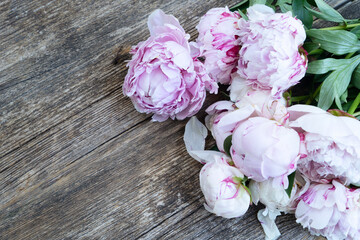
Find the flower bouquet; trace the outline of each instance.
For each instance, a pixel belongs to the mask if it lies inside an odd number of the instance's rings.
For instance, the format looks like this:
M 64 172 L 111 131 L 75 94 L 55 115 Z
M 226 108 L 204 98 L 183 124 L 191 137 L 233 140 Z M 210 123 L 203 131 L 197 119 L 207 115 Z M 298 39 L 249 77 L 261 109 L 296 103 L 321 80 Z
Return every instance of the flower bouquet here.
M 152 121 L 164 121 L 169 118 L 181 120 L 191 117 L 185 128 L 184 139 L 186 148 L 190 156 L 204 165 L 200 172 L 200 186 L 205 198 L 205 208 L 210 212 L 226 218 L 242 217 L 251 205 L 261 203 L 266 207 L 258 212 L 258 218 L 264 230 L 267 239 L 276 239 L 281 235 L 274 221 L 280 213 L 294 213 L 298 223 L 315 235 L 321 235 L 331 239 L 360 239 L 360 127 L 358 107 L 360 102 L 360 21 L 356 19 L 346 19 L 322 0 L 256 1 L 242 2 L 231 8 L 212 8 L 201 18 L 197 28 L 199 35 L 195 42 L 189 42 L 189 37 L 175 17 L 158 10 L 149 15 L 148 26 L 151 36 L 145 41 L 141 42 L 131 50 L 133 57 L 128 63 L 129 69 L 124 81 L 123 93 L 130 98 L 138 112 L 153 114 Z M 194 116 L 202 107 L 207 91 L 213 94 L 220 92 L 219 85 L 226 86 L 224 93 L 228 99 L 214 103 L 206 109 L 205 125 Z M 319 29 L 312 29 L 313 18 L 333 22 L 336 26 Z M 209 130 L 216 143 L 212 149 L 205 151 L 205 141 Z

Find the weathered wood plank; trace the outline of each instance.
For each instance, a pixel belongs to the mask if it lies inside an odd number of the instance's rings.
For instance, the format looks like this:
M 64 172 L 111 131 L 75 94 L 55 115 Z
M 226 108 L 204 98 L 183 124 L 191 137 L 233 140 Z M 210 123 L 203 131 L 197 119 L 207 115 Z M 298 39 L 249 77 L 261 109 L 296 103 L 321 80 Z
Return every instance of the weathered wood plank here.
M 0 80 L 0 107 L 2 111 L 0 118 L 0 157 L 8 153 L 59 123 L 76 114 L 93 103 L 121 88 L 121 83 L 126 73 L 124 61 L 130 58 L 129 51 L 130 47 L 147 38 L 149 34 L 146 25 L 147 16 L 156 8 L 161 8 L 168 13 L 172 13 L 176 15 L 189 33 L 194 35 L 195 31 L 194 27 L 197 23 L 200 16 L 210 7 L 218 4 L 223 5 L 227 2 L 231 4 L 236 1 L 171 1 L 164 3 L 157 1 L 144 2 L 143 1 L 89 1 L 82 3 L 74 1 L 67 2 L 59 1 L 52 1 L 45 4 L 37 1 L 7 1 L 0 5 L 0 28 L 4 30 L 2 34 Z M 114 66 L 112 62 L 117 52 L 120 65 Z
M 3 30 L 2 35 L 4 40 L 1 45 L 0 92 L 0 106 L 2 110 L 0 117 L 0 157 L 13 150 L 56 125 L 112 92 L 120 88 L 119 79 L 123 79 L 126 72 L 124 64 L 119 67 L 115 67 L 111 64 L 114 54 L 118 52 L 118 61 L 122 62 L 129 58 L 128 50 L 141 39 L 145 39 L 148 34 L 145 26 L 146 18 L 141 17 L 151 10 L 131 4 L 127 1 L 93 3 L 81 5 L 74 2 L 66 3 L 59 1 L 51 1 L 45 4 L 34 1 L 22 4 L 15 2 L 4 1 L 0 7 L 0 26 Z M 175 12 L 186 29 L 194 36 L 194 28 L 200 15 L 210 7 L 212 3 L 205 3 L 193 4 L 188 11 L 177 11 L 183 3 L 179 2 L 170 4 L 164 6 L 164 10 L 171 13 Z M 141 12 L 133 13 L 135 8 L 140 8 Z M 345 1 L 332 1 L 332 3 L 340 4 Z M 154 7 L 159 3 L 153 2 Z M 216 5 L 225 5 L 221 2 Z
M 256 239 L 263 236 L 255 215 L 255 207 L 243 218 L 229 220 L 217 217 L 208 213 L 202 206 L 204 201 L 199 187 L 198 176 L 201 165 L 188 157 L 184 148 L 174 148 L 175 145 L 182 145 L 182 137 L 185 123 L 173 122 L 169 121 L 155 125 L 147 120 L 140 128 L 135 128 L 112 140 L 87 155 L 52 174 L 42 176 L 41 181 L 28 174 L 24 187 L 16 189 L 17 194 L 13 201 L 4 205 L 0 214 L 2 225 L 0 231 L 2 236 L 6 239 L 27 238 L 51 238 L 60 239 L 66 237 L 72 238 L 91 237 L 96 238 L 104 236 L 111 238 L 136 238 L 140 236 L 147 238 L 185 238 L 193 236 L 205 239 L 209 237 L 235 237 L 239 239 Z M 284 235 L 296 232 L 300 237 L 307 236 L 306 232 L 299 231 L 299 226 L 292 231 L 284 232 Z M 32 229 L 36 225 L 36 232 Z M 164 145 L 164 141 L 170 144 Z
M 3 183 L 7 187 L 10 182 L 23 182 L 22 175 L 30 171 L 40 174 L 45 165 L 50 165 L 48 158 L 53 162 L 61 163 L 63 166 L 85 154 L 115 136 L 119 134 L 125 129 L 134 125 L 146 118 L 148 116 L 137 113 L 134 109 L 130 101 L 121 96 L 121 90 L 117 89 L 109 94 L 110 101 L 106 95 L 104 100 L 95 102 L 95 106 L 91 106 L 79 113 L 68 117 L 66 122 L 59 123 L 43 134 L 36 136 L 30 143 L 19 149 L 8 154 L 0 164 L 3 177 L 12 177 Z M 103 62 L 104 65 L 109 65 L 109 62 Z M 1 190 L 5 191 L 9 188 L 5 187 Z M 67 130 L 60 131 L 66 126 Z M 126 72 L 122 71 L 122 78 Z M 118 80 L 116 75 L 112 78 Z M 124 63 L 122 63 L 122 68 L 125 68 Z M 38 169 L 33 169 L 35 164 Z M 95 141 L 93 135 L 97 136 Z M 192 25 L 196 24 L 195 19 Z M 116 68 L 119 66 L 112 66 L 111 67 Z M 51 123 L 51 118 L 47 120 Z M 108 60 L 114 60 L 113 57 Z M 63 96 L 63 93 L 58 94 Z
M 136 128 L 100 147 L 81 159 L 62 168 L 50 175 L 44 176 L 40 182 L 31 176 L 27 178 L 27 186 L 19 190 L 14 202 L 1 211 L 1 219 L 6 220 L 5 232 L 1 234 L 7 238 L 13 238 L 18 235 L 33 238 L 46 238 L 51 236 L 55 230 L 62 236 L 70 229 L 75 233 L 69 237 L 81 236 L 96 227 L 103 226 L 102 230 L 98 229 L 94 236 L 101 236 L 104 232 L 125 237 L 129 235 L 134 237 L 146 229 L 152 227 L 150 223 L 158 221 L 189 204 L 200 197 L 200 190 L 191 183 L 197 180 L 197 173 L 200 166 L 195 162 L 186 162 L 182 159 L 185 154 L 184 149 L 173 149 L 173 144 L 182 145 L 183 124 L 178 124 L 169 121 L 154 127 L 152 123 L 147 121 L 143 124 L 143 128 Z M 38 226 L 38 231 L 34 232 L 31 228 L 32 224 Z M 186 176 L 182 181 L 179 186 L 179 176 Z M 102 223 L 114 221 L 110 226 Z M 164 140 L 172 144 L 164 145 Z M 61 229 L 54 229 L 54 227 L 61 227 Z M 163 129 L 167 129 L 165 135 Z M 155 151 L 149 151 L 152 147 Z
M 69 22 L 75 21 L 83 38 L 72 40 L 68 44 L 87 45 L 82 49 L 88 53 L 74 53 L 69 50 L 70 58 L 61 49 L 64 45 L 61 38 L 49 41 L 45 46 L 53 50 L 46 54 L 15 61 L 0 72 L 0 82 L 4 92 L 15 99 L 12 108 L 7 98 L 1 94 L 2 126 L 5 121 L 7 131 L 0 130 L 2 146 L 1 151 L 8 154 L 0 160 L 1 172 L 0 178 L 5 180 L 0 182 L 0 236 L 5 239 L 118 238 L 167 238 L 263 239 L 263 234 L 255 215 L 257 208 L 252 208 L 245 218 L 229 220 L 210 215 L 202 206 L 204 200 L 199 188 L 198 175 L 201 165 L 190 158 L 185 151 L 182 141 L 185 122 L 150 123 L 145 116 L 134 111 L 129 100 L 122 97 L 120 85 L 126 70 L 123 63 L 115 66 L 110 63 L 120 48 L 120 62 L 129 57 L 127 53 L 128 47 L 147 36 L 144 25 L 149 11 L 125 8 L 132 14 L 118 16 L 120 7 L 115 4 L 129 4 L 130 1 L 119 1 L 113 4 L 88 2 L 86 6 L 76 2 L 68 3 L 64 8 L 61 2 L 51 0 L 49 5 L 34 2 L 22 5 L 17 1 L 0 3 L 0 20 L 12 13 L 12 18 L 20 18 L 27 7 L 44 13 L 40 16 L 23 16 L 25 25 L 38 26 L 30 21 L 39 17 L 48 31 L 66 33 Z M 189 22 L 185 29 L 193 28 L 201 15 L 215 2 L 207 2 L 201 7 L 190 1 L 178 3 L 174 1 L 160 5 L 168 12 L 172 12 L 177 16 L 181 12 L 180 22 Z M 294 222 L 293 216 L 287 215 L 277 219 L 284 239 L 315 239 Z M 56 61 L 56 55 L 63 59 L 65 65 L 31 77 L 37 70 L 45 69 L 48 60 Z M 14 25 L 5 31 L 9 40 L 22 34 L 25 29 L 14 29 Z M 120 19 L 126 22 L 122 25 L 119 35 L 102 38 L 98 35 L 116 32 L 116 21 Z M 33 48 L 33 53 L 41 49 L 20 38 L 19 43 Z M 65 15 L 68 19 L 62 19 L 61 10 L 71 9 Z M 54 17 L 53 22 L 43 21 L 49 14 Z M 154 2 L 148 5 L 154 10 L 160 2 Z M 141 13 L 132 20 L 125 17 Z M 343 9 L 356 9 L 353 4 Z M 349 10 L 348 16 L 359 13 Z M 21 9 L 14 13 L 14 5 Z M 1 52 L 8 48 L 1 44 Z M 102 20 L 107 30 L 100 26 Z M 95 35 L 91 35 L 92 23 Z M 35 36 L 32 42 L 36 42 L 39 36 Z M 138 18 L 139 26 L 133 23 Z M 14 41 L 10 48 L 18 45 Z M 120 40 L 128 41 L 119 45 Z M 100 20 L 93 19 L 100 15 Z M 70 36 L 77 35 L 71 31 Z

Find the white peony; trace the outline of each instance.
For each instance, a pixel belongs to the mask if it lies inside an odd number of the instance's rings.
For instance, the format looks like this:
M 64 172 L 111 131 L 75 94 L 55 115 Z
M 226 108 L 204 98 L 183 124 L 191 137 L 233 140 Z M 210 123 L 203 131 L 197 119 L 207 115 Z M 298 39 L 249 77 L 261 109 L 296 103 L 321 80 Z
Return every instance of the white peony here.
M 250 203 L 250 194 L 239 180 L 245 177 L 244 176 L 239 169 L 229 165 L 228 160 L 224 157 L 218 158 L 214 161 L 209 162 L 202 167 L 200 174 L 200 185 L 206 201 L 205 207 L 208 211 L 220 216 L 227 218 L 232 218 L 244 215 L 249 207 Z

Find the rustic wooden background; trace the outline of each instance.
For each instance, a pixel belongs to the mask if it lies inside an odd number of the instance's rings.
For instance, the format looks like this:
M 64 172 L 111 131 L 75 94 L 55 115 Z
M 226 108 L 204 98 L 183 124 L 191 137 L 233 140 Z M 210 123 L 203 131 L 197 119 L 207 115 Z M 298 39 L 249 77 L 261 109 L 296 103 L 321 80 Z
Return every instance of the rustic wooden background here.
M 200 190 L 198 176 L 201 165 L 189 157 L 185 149 L 182 138 L 186 121 L 168 121 L 161 123 L 150 122 L 150 116 L 136 112 L 129 99 L 123 96 L 121 87 L 127 70 L 125 60 L 130 59 L 129 48 L 141 40 L 145 40 L 149 35 L 146 25 L 148 15 L 158 7 L 178 17 L 187 32 L 195 39 L 196 33 L 194 28 L 203 14 L 210 8 L 236 4 L 237 0 L 175 0 L 163 1 L 159 0 L 137 1 L 124 0 L 110 1 L 86 1 L 2 0 L 0 4 L 0 163 L 0 239 L 138 239 L 264 239 L 264 235 L 255 215 L 259 207 L 253 206 L 244 217 L 230 220 L 221 218 L 207 212 L 203 207 L 204 199 Z M 293 214 L 278 217 L 277 223 L 282 233 L 281 239 L 316 239 L 295 222 Z M 360 8 L 359 1 L 331 0 L 331 4 L 340 10 L 347 18 L 359 18 Z M 216 100 L 218 96 L 209 96 L 206 105 Z M 204 118 L 204 111 L 198 114 Z

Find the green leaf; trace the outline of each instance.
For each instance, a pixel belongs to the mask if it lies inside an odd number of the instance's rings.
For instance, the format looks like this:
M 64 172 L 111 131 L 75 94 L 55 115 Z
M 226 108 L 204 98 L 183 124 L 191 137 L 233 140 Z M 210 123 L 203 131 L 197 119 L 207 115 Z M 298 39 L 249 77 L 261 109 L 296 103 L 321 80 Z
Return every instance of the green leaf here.
M 306 42 L 303 44 L 303 48 L 307 51 L 307 53 L 310 55 L 313 51 L 318 49 L 320 48 L 320 44 L 310 42 Z
M 335 98 L 335 103 L 338 109 L 343 110 L 342 106 L 341 101 L 338 95 L 336 93 Z
M 291 2 L 293 1 L 289 0 L 278 0 L 276 4 L 276 6 L 279 6 L 282 12 L 285 13 L 289 11 L 292 11 Z
M 353 28 L 350 32 L 354 34 L 359 38 L 360 38 L 360 26 L 356 26 L 358 27 Z
M 322 0 L 315 0 L 317 6 L 320 11 L 321 12 L 318 12 L 312 9 L 308 6 L 305 7 L 306 9 L 312 13 L 315 17 L 329 21 L 334 22 L 340 22 L 338 23 L 346 22 L 346 21 L 339 12 L 338 12 Z
M 306 1 L 304 0 L 293 0 L 292 4 L 292 8 L 293 16 L 296 17 L 301 20 L 304 25 L 309 29 L 312 27 L 313 20 L 313 16 L 310 13 L 305 7 Z
M 291 194 L 293 187 L 295 176 L 295 171 L 289 175 L 288 176 L 289 185 L 287 189 L 285 190 L 287 194 L 289 197 L 290 199 L 291 195 Z
M 312 29 L 306 31 L 307 36 L 311 38 L 314 43 L 319 43 L 321 46 L 321 48 L 329 52 L 337 55 L 341 55 L 353 52 L 360 50 L 360 42 L 355 34 L 344 30 L 328 30 Z
M 359 65 L 355 68 L 352 78 L 352 82 L 357 89 L 360 89 L 360 65 Z
M 341 103 L 347 103 L 348 94 L 348 90 L 346 88 L 346 90 L 340 97 Z
M 223 147 L 226 154 L 231 157 L 230 149 L 232 145 L 232 135 L 229 135 L 224 141 Z
M 235 5 L 230 8 L 230 11 L 235 11 L 242 7 L 242 5 L 243 5 L 249 1 L 247 0 L 245 0 Z
M 352 74 L 355 68 L 359 65 L 360 61 L 360 54 L 350 59 L 351 60 L 347 66 L 339 68 L 331 73 L 325 80 L 322 85 L 320 92 L 318 106 L 319 107 L 325 110 L 329 109 L 333 102 L 335 98 L 339 98 L 346 90 L 350 82 Z
M 311 8 L 306 6 L 305 8 L 314 16 L 317 18 L 332 22 L 342 22 L 344 21 L 340 21 L 337 19 L 331 18 L 331 17 L 321 12 L 316 11 Z
M 316 7 L 316 4 L 314 0 L 307 0 L 307 4 L 308 3 L 313 6 Z M 309 5 L 309 7 L 310 7 L 310 6 Z
M 325 58 L 327 59 L 318 60 L 311 62 L 308 64 L 308 68 L 306 72 L 312 74 L 323 74 L 329 71 L 332 71 L 337 69 L 343 67 L 347 66 L 351 61 L 351 59 L 343 59 Z
M 292 6 L 288 4 L 282 4 L 284 5 L 279 5 L 281 12 L 286 13 L 290 11 L 291 13 L 292 11 Z
M 265 5 L 266 4 L 266 0 L 249 0 L 250 4 L 250 6 L 252 6 L 256 4 L 264 4 Z
M 241 11 L 239 10 L 238 12 L 242 18 L 246 20 L 247 21 L 248 20 L 248 16 Z M 226 94 L 228 99 L 230 99 L 230 96 Z
M 292 0 L 278 0 L 276 4 L 276 6 L 279 6 L 283 4 L 291 4 L 292 2 Z

